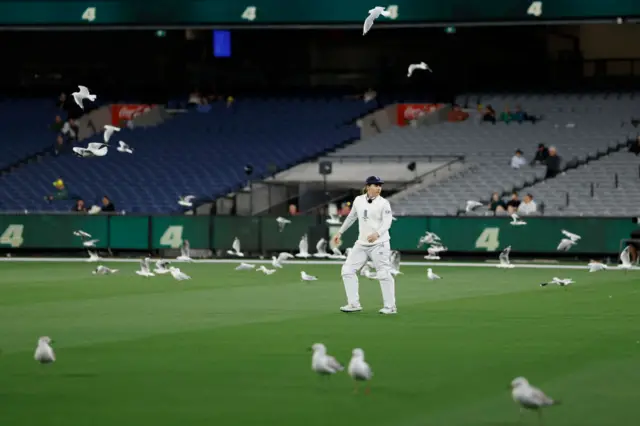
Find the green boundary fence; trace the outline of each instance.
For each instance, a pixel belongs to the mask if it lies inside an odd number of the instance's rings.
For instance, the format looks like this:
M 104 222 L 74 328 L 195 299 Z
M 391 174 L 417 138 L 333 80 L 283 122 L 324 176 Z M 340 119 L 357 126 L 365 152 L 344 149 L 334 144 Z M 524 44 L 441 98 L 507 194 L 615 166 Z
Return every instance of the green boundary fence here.
M 99 240 L 95 247 L 119 250 L 148 250 L 178 248 L 183 240 L 189 240 L 193 249 L 229 249 L 235 236 L 240 239 L 243 251 L 255 252 L 288 250 L 296 252 L 301 235 L 309 234 L 311 252 L 319 235 L 325 235 L 327 226 L 315 217 L 299 216 L 290 218 L 292 223 L 280 230 L 274 217 L 186 216 L 94 215 L 0 215 L 0 249 L 82 249 L 82 241 L 72 233 L 77 230 L 83 230 Z M 631 232 L 639 227 L 629 218 L 560 218 L 545 217 L 527 218 L 527 226 L 510 226 L 510 218 L 480 217 L 400 217 L 391 225 L 392 248 L 403 251 L 416 251 L 419 237 L 427 230 L 437 233 L 451 252 L 494 252 L 510 245 L 514 251 L 537 253 L 554 252 L 561 238 L 563 229 L 582 236 L 580 242 L 570 250 L 575 253 L 618 253 L 621 239 L 629 238 Z M 343 237 L 345 247 L 355 242 L 358 227 L 356 223 Z M 330 227 L 329 232 L 335 232 L 338 227 Z

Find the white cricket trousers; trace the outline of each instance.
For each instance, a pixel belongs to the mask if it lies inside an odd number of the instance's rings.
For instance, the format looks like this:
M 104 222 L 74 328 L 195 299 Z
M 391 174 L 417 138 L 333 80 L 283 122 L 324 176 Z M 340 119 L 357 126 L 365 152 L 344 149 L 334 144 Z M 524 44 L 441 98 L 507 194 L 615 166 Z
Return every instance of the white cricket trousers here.
M 396 306 L 395 295 L 395 283 L 393 275 L 390 273 L 391 267 L 390 259 L 391 253 L 389 241 L 369 246 L 362 245 L 356 242 L 349 254 L 342 268 L 342 276 L 346 293 L 348 304 L 354 306 L 360 306 L 359 295 L 359 285 L 357 273 L 365 264 L 369 259 L 372 261 L 376 270 L 376 277 L 380 283 L 384 307 L 392 308 Z

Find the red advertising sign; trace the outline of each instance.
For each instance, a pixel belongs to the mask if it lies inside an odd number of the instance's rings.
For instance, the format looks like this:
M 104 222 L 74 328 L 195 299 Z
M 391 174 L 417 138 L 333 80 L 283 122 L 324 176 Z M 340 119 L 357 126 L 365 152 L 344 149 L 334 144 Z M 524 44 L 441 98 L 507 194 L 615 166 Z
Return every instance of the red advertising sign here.
M 112 125 L 116 126 L 120 126 L 124 122 L 131 120 L 134 118 L 147 112 L 156 105 L 140 104 L 112 104 L 111 109 Z
M 444 106 L 444 104 L 397 104 L 397 125 L 402 126 L 409 125 L 410 121 L 414 120 L 422 115 L 432 112 Z

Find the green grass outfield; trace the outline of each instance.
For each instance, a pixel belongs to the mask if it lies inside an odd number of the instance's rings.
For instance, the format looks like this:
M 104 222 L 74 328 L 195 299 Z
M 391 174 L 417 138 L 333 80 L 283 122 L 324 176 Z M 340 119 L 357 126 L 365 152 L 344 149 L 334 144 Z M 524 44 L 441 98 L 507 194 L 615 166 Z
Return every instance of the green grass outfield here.
M 107 262 L 102 263 L 122 270 L 114 276 L 91 276 L 95 264 L 76 262 L 0 262 L 0 424 L 8 426 L 136 426 L 247 425 L 308 426 L 517 426 L 519 414 L 506 387 L 515 376 L 523 375 L 564 404 L 545 411 L 545 426 L 622 426 L 637 424 L 640 411 L 640 272 L 605 271 L 596 273 L 554 266 L 501 270 L 494 267 L 433 266 L 444 280 L 426 281 L 426 266 L 405 266 L 397 281 L 398 316 L 381 316 L 379 283 L 361 278 L 362 314 L 342 314 L 337 309 L 345 302 L 338 264 L 291 264 L 270 277 L 254 271 L 234 272 L 234 264 L 184 264 L 180 267 L 194 279 L 180 283 L 165 275 L 147 280 L 134 274 L 138 264 Z M 363 347 L 375 374 L 370 395 L 356 394 L 346 373 L 324 380 L 310 371 L 310 353 L 305 350 L 314 342 L 325 342 L 330 352 L 346 364 L 354 347 Z M 32 359 L 38 336 L 49 335 L 54 339 L 58 362 L 42 366 Z M 538 286 L 555 276 L 576 280 L 571 287 Z M 299 273 L 301 269 L 320 278 L 317 282 L 300 282 Z M 529 413 L 521 424 L 537 426 L 537 415 Z

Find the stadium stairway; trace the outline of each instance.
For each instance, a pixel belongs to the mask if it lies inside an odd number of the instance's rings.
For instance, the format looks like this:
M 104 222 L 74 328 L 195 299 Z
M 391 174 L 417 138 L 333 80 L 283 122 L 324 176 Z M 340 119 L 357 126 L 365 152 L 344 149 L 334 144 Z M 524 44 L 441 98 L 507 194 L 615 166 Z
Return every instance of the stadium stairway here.
M 347 118 L 361 116 L 371 107 L 360 100 L 328 99 L 237 99 L 230 109 L 223 103 L 216 103 L 208 113 L 191 112 L 179 115 L 159 127 L 142 129 L 123 129 L 112 139 L 125 141 L 135 150 L 133 155 L 120 153 L 112 148 L 107 156 L 96 158 L 79 158 L 69 155 L 50 157 L 39 163 L 28 164 L 0 178 L 0 207 L 6 211 L 69 211 L 74 201 L 47 203 L 42 197 L 52 191 L 51 182 L 61 176 L 66 182 L 71 193 L 83 198 L 89 206 L 97 202 L 105 193 L 112 199 L 119 211 L 156 213 L 181 211 L 176 202 L 179 196 L 191 194 L 202 200 L 210 200 L 242 188 L 247 180 L 243 167 L 249 163 L 253 168 L 252 178 L 259 179 L 324 153 L 359 135 L 356 125 L 341 125 Z M 95 137 L 82 142 L 100 141 Z

